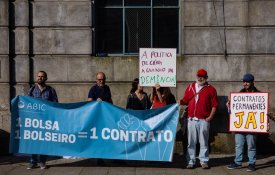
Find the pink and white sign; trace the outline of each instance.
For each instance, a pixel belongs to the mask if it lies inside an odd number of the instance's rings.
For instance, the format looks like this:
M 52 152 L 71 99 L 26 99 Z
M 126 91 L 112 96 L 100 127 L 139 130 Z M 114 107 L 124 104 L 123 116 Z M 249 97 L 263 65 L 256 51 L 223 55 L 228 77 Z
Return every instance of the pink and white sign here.
M 139 77 L 140 81 L 139 82 L 141 86 L 155 86 L 156 83 L 160 84 L 160 86 L 165 87 L 176 87 L 176 49 L 152 48 L 140 48 L 139 57 Z

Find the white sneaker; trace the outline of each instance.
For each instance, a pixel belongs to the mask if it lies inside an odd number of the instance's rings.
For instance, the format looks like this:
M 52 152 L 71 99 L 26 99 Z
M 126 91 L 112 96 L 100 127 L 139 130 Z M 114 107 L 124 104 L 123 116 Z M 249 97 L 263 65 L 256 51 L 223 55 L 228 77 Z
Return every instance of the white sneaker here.
M 47 168 L 46 164 L 44 163 L 40 163 L 40 169 L 42 170 Z

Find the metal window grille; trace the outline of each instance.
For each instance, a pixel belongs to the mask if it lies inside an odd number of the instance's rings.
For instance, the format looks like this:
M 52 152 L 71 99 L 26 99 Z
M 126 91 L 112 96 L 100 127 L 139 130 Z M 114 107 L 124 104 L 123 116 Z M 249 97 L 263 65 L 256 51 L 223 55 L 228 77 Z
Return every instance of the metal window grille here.
M 173 48 L 177 48 L 179 51 L 179 40 L 180 36 L 179 23 L 179 0 L 97 0 L 95 3 L 95 46 L 96 44 L 95 52 L 99 55 L 123 55 L 138 54 L 140 48 L 164 47 Z

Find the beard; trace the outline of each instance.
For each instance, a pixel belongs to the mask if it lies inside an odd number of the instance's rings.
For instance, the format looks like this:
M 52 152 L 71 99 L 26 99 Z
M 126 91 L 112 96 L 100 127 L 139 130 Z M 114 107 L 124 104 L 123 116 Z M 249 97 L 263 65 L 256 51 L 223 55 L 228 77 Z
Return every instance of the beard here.
M 198 80 L 196 81 L 199 86 L 203 86 L 206 82 L 206 80 L 202 80 L 200 81 Z
M 100 87 L 102 87 L 106 84 L 104 83 L 98 83 L 96 84 Z
M 45 83 L 45 81 L 43 80 L 37 80 L 37 83 L 40 85 L 44 85 Z
M 251 85 L 249 86 L 250 85 L 246 85 L 245 84 L 244 89 L 248 90 L 251 89 L 252 86 Z

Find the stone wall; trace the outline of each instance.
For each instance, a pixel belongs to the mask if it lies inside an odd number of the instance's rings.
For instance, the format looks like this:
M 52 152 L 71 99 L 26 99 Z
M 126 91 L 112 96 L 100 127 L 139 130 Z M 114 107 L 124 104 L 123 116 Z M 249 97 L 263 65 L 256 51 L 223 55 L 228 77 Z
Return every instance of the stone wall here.
M 183 37 L 182 42 L 182 50 L 183 54 L 179 66 L 181 70 L 177 78 L 185 84 L 185 81 L 192 81 L 192 76 L 197 68 L 202 67 L 206 68 L 209 73 L 209 80 L 217 89 L 219 95 L 223 100 L 231 91 L 239 91 L 242 87 L 240 80 L 243 74 L 249 72 L 255 75 L 256 87 L 262 91 L 270 92 L 270 110 L 274 112 L 275 108 L 275 101 L 274 92 L 275 78 L 273 75 L 273 66 L 275 59 L 275 45 L 273 44 L 275 40 L 274 28 L 275 20 L 275 11 L 271 9 L 275 8 L 275 1 L 263 0 L 218 0 L 214 1 L 194 0 L 187 0 L 182 2 Z M 224 101 L 220 100 L 220 109 L 215 119 L 212 123 L 212 151 L 221 152 L 230 152 L 234 151 L 234 140 L 227 131 L 227 120 Z M 274 146 L 275 140 L 273 136 L 263 135 L 259 135 L 258 140 L 258 152 L 274 152 Z M 275 126 L 272 121 L 270 127 L 270 133 L 275 133 Z M 176 89 L 179 93 L 180 86 Z
M 6 132 L 10 131 L 10 100 L 17 95 L 24 95 L 35 80 L 35 73 L 39 70 L 45 70 L 48 74 L 48 83 L 57 90 L 60 102 L 70 102 L 85 101 L 90 87 L 94 83 L 96 71 L 104 71 L 107 76 L 107 82 L 110 86 L 115 104 L 124 107 L 131 84 L 131 80 L 138 76 L 138 57 L 92 57 L 92 0 L 35 0 L 31 1 L 25 0 L 10 1 L 6 0 L 0 0 L 0 128 Z M 220 101 L 220 108 L 216 118 L 212 123 L 212 147 L 215 152 L 232 152 L 234 148 L 232 144 L 232 135 L 227 132 L 228 120 L 225 105 L 227 97 L 231 91 L 239 91 L 242 87 L 241 78 L 244 73 L 249 72 L 255 75 L 256 85 L 261 91 L 270 92 L 270 110 L 275 112 L 275 79 L 273 68 L 275 61 L 275 1 L 267 0 L 180 0 L 181 18 L 181 47 L 180 54 L 177 59 L 177 87 L 171 90 L 180 99 L 187 84 L 195 80 L 195 73 L 198 68 L 204 68 L 208 70 L 209 80 L 217 89 Z M 271 123 L 271 132 L 275 133 L 275 124 Z M 274 144 L 275 138 L 268 137 L 266 141 L 270 141 Z M 150 88 L 146 88 L 146 92 L 150 93 Z

